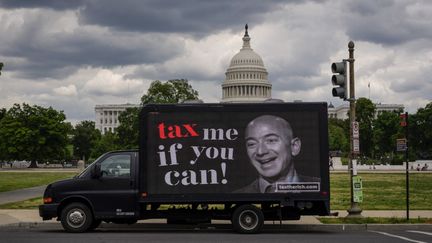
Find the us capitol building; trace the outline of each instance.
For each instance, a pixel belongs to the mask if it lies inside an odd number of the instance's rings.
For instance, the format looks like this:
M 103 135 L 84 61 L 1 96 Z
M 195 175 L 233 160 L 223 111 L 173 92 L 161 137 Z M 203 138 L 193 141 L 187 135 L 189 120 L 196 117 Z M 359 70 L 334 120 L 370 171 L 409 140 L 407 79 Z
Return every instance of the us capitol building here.
M 246 24 L 243 39 L 243 43 L 242 47 L 238 53 L 233 56 L 225 73 L 225 79 L 222 83 L 222 103 L 232 103 L 239 102 L 243 103 L 262 102 L 271 98 L 272 85 L 268 80 L 268 74 L 261 56 L 256 53 L 251 47 L 250 43 L 251 39 L 248 33 L 248 27 Z M 119 125 L 118 117 L 120 113 L 124 111 L 128 108 L 139 107 L 139 104 L 108 104 L 104 105 L 95 105 L 95 126 L 104 134 L 109 131 L 113 132 Z M 328 116 L 341 119 L 346 119 L 349 108 L 347 105 L 342 105 L 336 108 L 330 103 L 328 111 Z M 403 109 L 403 105 L 383 105 L 384 110 L 394 110 Z M 380 103 L 377 107 L 377 112 L 380 112 Z
M 262 58 L 251 48 L 250 41 L 251 39 L 248 34 L 248 27 L 246 24 L 245 29 L 245 33 L 243 37 L 243 45 L 239 52 L 231 59 L 230 64 L 225 74 L 225 79 L 222 85 L 222 103 L 245 102 L 260 102 L 271 98 L 271 89 L 272 87 L 268 80 L 268 73 L 264 65 Z

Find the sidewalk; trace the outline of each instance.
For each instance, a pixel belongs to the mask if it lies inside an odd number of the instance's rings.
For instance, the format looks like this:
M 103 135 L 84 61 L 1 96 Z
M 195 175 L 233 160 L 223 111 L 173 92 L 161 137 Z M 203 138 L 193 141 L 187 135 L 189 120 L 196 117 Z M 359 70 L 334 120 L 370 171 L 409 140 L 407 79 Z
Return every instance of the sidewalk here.
M 391 217 L 400 218 L 405 218 L 406 216 L 406 211 L 404 210 L 365 210 L 367 211 L 362 211 L 362 216 L 365 217 L 374 217 L 393 218 Z M 409 213 L 410 218 L 432 218 L 432 210 L 410 210 Z M 339 213 L 338 217 L 346 217 L 348 214 L 346 210 L 336 210 L 331 212 L 337 212 Z

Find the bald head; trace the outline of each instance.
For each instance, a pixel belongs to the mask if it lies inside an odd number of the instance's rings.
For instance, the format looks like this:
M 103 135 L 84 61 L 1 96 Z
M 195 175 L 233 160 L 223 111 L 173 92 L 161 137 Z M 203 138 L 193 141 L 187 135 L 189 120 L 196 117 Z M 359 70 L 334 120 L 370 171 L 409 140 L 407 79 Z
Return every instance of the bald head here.
M 246 132 L 246 140 L 252 129 L 253 130 L 261 128 L 265 126 L 272 127 L 276 130 L 280 132 L 278 134 L 287 144 L 293 137 L 293 133 L 291 125 L 284 119 L 280 117 L 272 115 L 265 115 L 257 117 L 253 120 L 247 125 Z

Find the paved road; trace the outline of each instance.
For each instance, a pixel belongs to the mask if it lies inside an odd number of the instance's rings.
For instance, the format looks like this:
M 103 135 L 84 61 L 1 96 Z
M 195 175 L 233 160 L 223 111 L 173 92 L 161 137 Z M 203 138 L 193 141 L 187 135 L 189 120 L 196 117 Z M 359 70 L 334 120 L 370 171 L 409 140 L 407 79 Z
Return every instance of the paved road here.
M 29 228 L 17 227 L 0 227 L 0 242 L 38 242 L 50 243 L 85 242 L 173 242 L 179 243 L 186 242 L 246 242 L 250 243 L 259 242 L 332 242 L 341 242 L 360 243 L 371 242 L 398 243 L 415 242 L 419 243 L 428 242 L 432 242 L 432 231 L 430 230 L 405 228 L 390 230 L 384 228 L 380 230 L 361 230 L 323 229 L 302 229 L 285 226 L 281 228 L 278 226 L 266 226 L 261 234 L 249 235 L 236 234 L 231 230 L 229 225 L 192 226 L 158 225 L 144 225 L 124 226 L 108 225 L 93 232 L 78 234 L 64 233 L 58 224 L 45 224 L 44 227 Z
M 43 185 L 43 186 L 34 187 L 11 191 L 5 192 L 1 192 L 0 195 L 0 205 L 8 203 L 21 201 L 29 199 L 38 197 L 42 197 L 45 189 L 47 185 Z

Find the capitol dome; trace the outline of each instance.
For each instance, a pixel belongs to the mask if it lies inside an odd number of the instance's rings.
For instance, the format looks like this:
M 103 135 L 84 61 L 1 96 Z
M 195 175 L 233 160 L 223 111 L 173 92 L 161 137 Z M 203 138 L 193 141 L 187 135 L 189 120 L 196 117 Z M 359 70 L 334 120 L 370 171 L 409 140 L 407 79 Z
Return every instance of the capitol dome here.
M 253 50 L 250 45 L 250 38 L 248 34 L 248 27 L 246 24 L 245 29 L 245 33 L 243 39 L 243 46 L 237 54 L 232 58 L 229 66 L 225 74 L 225 79 L 222 85 L 222 102 L 261 102 L 271 98 L 271 85 L 268 80 L 268 73 L 264 65 L 262 58 L 255 52 Z

